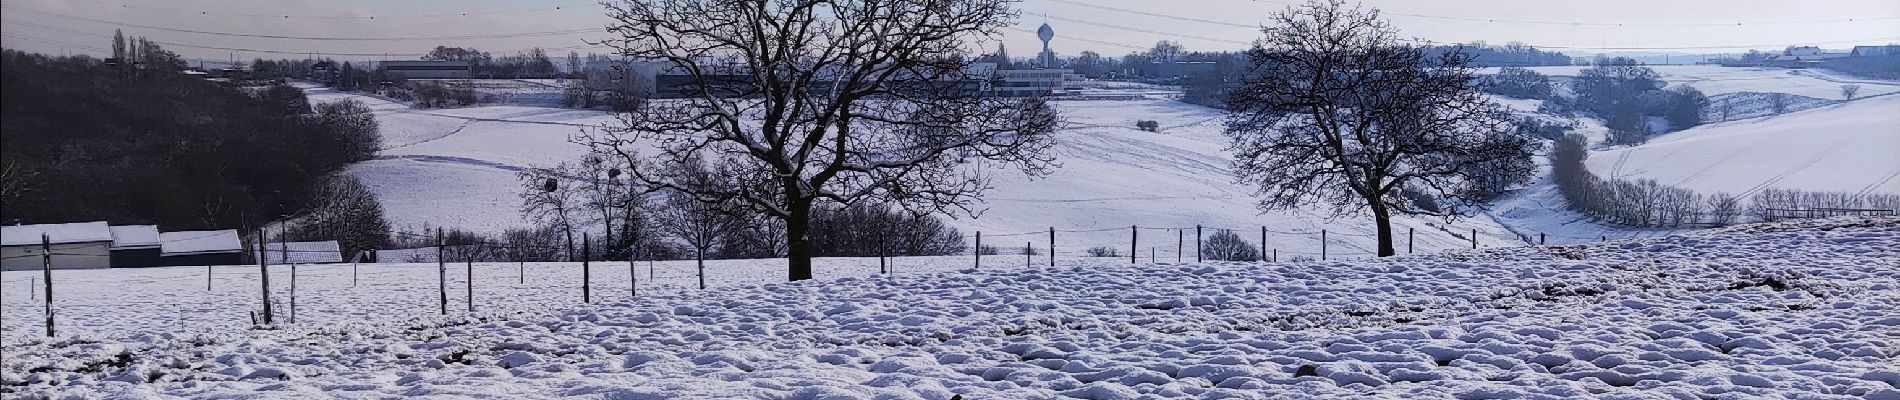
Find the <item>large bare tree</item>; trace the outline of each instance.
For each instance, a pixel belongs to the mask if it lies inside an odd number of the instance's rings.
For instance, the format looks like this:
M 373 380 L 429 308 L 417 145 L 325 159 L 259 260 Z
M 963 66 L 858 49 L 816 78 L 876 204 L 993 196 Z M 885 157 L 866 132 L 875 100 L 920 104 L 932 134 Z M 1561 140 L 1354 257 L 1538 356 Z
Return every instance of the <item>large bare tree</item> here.
M 993 167 L 1015 167 L 1037 176 L 1052 165 L 1049 136 L 1059 120 L 1054 108 L 1038 99 L 989 97 L 983 89 L 991 73 L 970 63 L 964 53 L 1014 21 L 1013 0 L 632 0 L 608 3 L 614 37 L 606 42 L 620 54 L 666 71 L 652 91 L 665 99 L 644 102 L 622 116 L 619 126 L 582 135 L 577 139 L 601 155 L 619 157 L 633 165 L 630 176 L 652 190 L 683 190 L 704 201 L 734 200 L 753 212 L 784 220 L 790 280 L 812 278 L 809 236 L 813 206 L 822 202 L 892 204 L 916 212 L 974 213 Z M 703 158 L 725 183 L 693 188 L 663 173 L 668 165 Z
M 1276 12 L 1249 54 L 1253 66 L 1241 87 L 1232 92 L 1225 133 L 1231 138 L 1238 178 L 1258 185 L 1259 207 L 1269 210 L 1328 204 L 1337 217 L 1369 211 L 1377 224 L 1379 256 L 1395 255 L 1391 219 L 1394 214 L 1458 216 L 1482 204 L 1471 184 L 1506 179 L 1516 184 L 1527 179 L 1534 167 L 1531 157 L 1539 144 L 1517 133 L 1504 110 L 1475 90 L 1471 55 L 1452 50 L 1436 56 L 1399 38 L 1395 29 L 1378 17 L 1378 11 L 1346 6 L 1341 0 L 1322 0 Z

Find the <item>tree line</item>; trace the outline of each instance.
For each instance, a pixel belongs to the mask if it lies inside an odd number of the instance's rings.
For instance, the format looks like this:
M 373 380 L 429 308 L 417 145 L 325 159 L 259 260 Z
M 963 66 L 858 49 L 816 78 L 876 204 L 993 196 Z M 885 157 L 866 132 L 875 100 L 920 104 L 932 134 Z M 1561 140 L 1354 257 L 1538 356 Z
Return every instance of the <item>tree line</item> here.
M 344 193 L 331 188 L 351 183 L 331 176 L 348 164 L 372 158 L 381 142 L 374 117 L 361 104 L 335 103 L 310 106 L 299 90 L 285 86 L 242 88 L 224 86 L 183 72 L 186 66 L 178 56 L 143 38 L 126 39 L 121 36 L 114 41 L 114 57 L 106 61 L 86 56 L 54 57 L 6 49 L 0 56 L 0 82 L 5 88 L 0 106 L 0 134 L 6 144 L 0 153 L 3 165 L 0 217 L 9 223 L 49 223 L 104 219 L 116 224 L 158 224 L 169 230 L 254 228 L 283 217 L 304 214 L 334 199 L 324 193 Z
M 1655 71 L 1630 58 L 1598 58 L 1569 83 L 1569 96 L 1561 95 L 1547 76 L 1525 68 L 1505 67 L 1484 79 L 1484 89 L 1489 92 L 1510 97 L 1545 100 L 1540 111 L 1565 116 L 1581 112 L 1601 118 L 1611 132 L 1611 143 L 1634 144 L 1645 142 L 1651 135 L 1652 131 L 1647 117 L 1659 117 L 1668 123 L 1668 130 L 1686 129 L 1705 123 L 1704 115 L 1710 104 L 1708 97 L 1692 86 L 1682 85 L 1668 88 Z
M 519 173 L 523 215 L 538 227 L 529 229 L 557 239 L 540 245 L 567 250 L 533 255 L 527 260 L 570 260 L 585 256 L 606 259 L 745 259 L 786 257 L 788 253 L 784 221 L 753 213 L 735 200 L 695 194 L 720 183 L 706 163 L 696 161 L 681 163 L 664 173 L 678 177 L 687 187 L 663 190 L 632 179 L 625 164 L 616 164 L 613 158 L 590 156 L 577 163 L 563 163 L 548 167 L 527 169 Z M 962 233 L 934 216 L 903 212 L 889 207 L 827 203 L 814 208 L 809 236 L 815 257 L 923 256 L 956 254 L 967 250 Z M 586 255 L 570 252 L 584 235 L 596 240 L 595 253 Z M 510 230 L 500 242 L 511 243 L 520 236 Z
M 1665 185 L 1649 179 L 1629 180 L 1600 178 L 1589 171 L 1584 162 L 1588 156 L 1588 139 L 1578 134 L 1570 134 L 1555 143 L 1549 156 L 1555 181 L 1568 202 L 1571 209 L 1615 224 L 1638 227 L 1679 227 L 1709 225 L 1727 225 L 1747 221 L 1772 221 L 1787 210 L 1801 210 L 1817 208 L 1900 210 L 1900 196 L 1887 194 L 1856 194 L 1766 188 L 1746 199 L 1727 193 L 1701 194 L 1689 189 Z

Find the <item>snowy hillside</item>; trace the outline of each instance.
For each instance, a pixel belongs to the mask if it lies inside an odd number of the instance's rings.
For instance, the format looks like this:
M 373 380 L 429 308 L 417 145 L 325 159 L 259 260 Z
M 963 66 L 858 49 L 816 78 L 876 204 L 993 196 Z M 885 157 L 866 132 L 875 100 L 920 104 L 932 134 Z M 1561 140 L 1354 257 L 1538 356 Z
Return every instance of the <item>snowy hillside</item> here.
M 1741 92 L 1768 93 L 1786 93 L 1799 96 L 1830 100 L 1840 100 L 1840 86 L 1844 84 L 1857 84 L 1861 86 L 1859 96 L 1866 97 L 1900 92 L 1900 83 L 1851 77 L 1819 69 L 1796 70 L 1776 68 L 1732 67 L 1695 65 L 1691 66 L 1649 66 L 1669 85 L 1689 85 L 1712 97 Z M 1576 66 L 1528 67 L 1526 68 L 1549 76 L 1556 81 L 1562 82 L 1579 75 L 1586 67 Z
M 1376 247 L 1369 218 L 1329 219 L 1312 211 L 1298 210 L 1261 215 L 1253 206 L 1250 187 L 1233 182 L 1218 110 L 1169 100 L 1056 102 L 1068 124 L 1057 134 L 1056 157 L 1061 166 L 1052 176 L 1031 181 L 1018 172 L 1001 172 L 988 196 L 987 210 L 977 218 L 951 221 L 966 234 L 982 231 L 1002 248 L 1019 248 L 1028 240 L 1042 248 L 1046 237 L 995 235 L 1043 232 L 1050 228 L 1081 231 L 1065 234 L 1066 255 L 1076 256 L 1088 246 L 1114 246 L 1127 251 L 1130 226 L 1142 226 L 1141 255 L 1172 259 L 1183 227 L 1190 247 L 1195 224 L 1235 229 L 1251 242 L 1257 242 L 1261 226 L 1270 229 L 1268 240 L 1286 256 L 1319 256 L 1321 230 L 1325 228 L 1332 256 L 1366 257 Z M 440 110 L 413 109 L 377 99 L 307 87 L 312 102 L 354 98 L 373 104 L 385 135 L 385 149 L 380 157 L 349 169 L 377 194 L 395 227 L 446 226 L 491 233 L 528 224 L 519 216 L 519 186 L 513 174 L 521 168 L 578 160 L 585 150 L 567 139 L 582 129 L 613 122 L 613 117 L 603 112 L 515 106 L 493 106 Z M 1416 230 L 1416 251 L 1469 247 L 1470 229 L 1477 229 L 1481 247 L 1522 244 L 1519 237 L 1485 218 L 1460 220 L 1445 229 L 1442 219 L 1399 219 L 1396 231 Z M 1134 129 L 1136 120 L 1158 120 L 1161 132 L 1151 133 Z
M 1717 101 L 1733 97 L 1735 105 L 1734 121 L 1713 123 L 1657 136 L 1644 144 L 1628 147 L 1613 147 L 1591 153 L 1588 165 L 1598 177 L 1626 179 L 1654 179 L 1663 184 L 1688 188 L 1707 195 L 1722 192 L 1743 196 L 1767 187 L 1853 193 L 1900 193 L 1900 118 L 1899 82 L 1870 80 L 1835 75 L 1827 71 L 1705 66 L 1652 66 L 1669 85 L 1692 85 Z M 1545 174 L 1530 185 L 1496 201 L 1490 217 L 1524 234 L 1549 233 L 1552 243 L 1582 243 L 1604 238 L 1625 238 L 1667 234 L 1681 229 L 1638 229 L 1608 225 L 1566 209 L 1567 201 Z M 1593 143 L 1603 143 L 1609 133 L 1599 120 L 1580 117 L 1572 133 L 1582 134 Z M 1770 116 L 1761 100 L 1772 93 L 1792 94 L 1790 113 Z M 1560 84 L 1579 73 L 1584 67 L 1535 67 L 1530 69 L 1549 75 Z M 1533 113 L 1542 101 L 1497 97 L 1500 102 L 1522 113 Z M 1858 100 L 1841 102 L 1839 91 L 1842 84 L 1861 85 Z
M 564 306 L 515 314 L 487 313 L 379 324 L 296 326 L 267 330 L 8 341 L 0 383 L 15 394 L 93 397 L 223 397 L 708 398 L 868 399 L 1027 398 L 1549 398 L 1900 398 L 1900 278 L 1900 218 L 1815 220 L 1743 226 L 1662 238 L 1562 247 L 1517 247 L 1352 262 L 1095 265 L 812 281 L 603 300 L 592 306 Z M 153 330 L 180 326 L 166 313 L 119 313 Z M 364 299 L 401 298 L 394 287 L 351 289 L 332 286 L 330 293 L 370 293 Z M 193 282 L 172 283 L 173 302 L 190 302 Z M 68 277 L 105 271 L 66 271 Z
M 1706 193 L 1723 192 L 1745 196 L 1764 188 L 1778 188 L 1853 193 L 1900 193 L 1900 96 L 1882 96 L 1762 118 L 1703 125 L 1657 137 L 1641 145 L 1593 153 L 1587 163 L 1594 173 L 1607 178 L 1630 179 L 1654 179 L 1663 184 L 1684 187 Z

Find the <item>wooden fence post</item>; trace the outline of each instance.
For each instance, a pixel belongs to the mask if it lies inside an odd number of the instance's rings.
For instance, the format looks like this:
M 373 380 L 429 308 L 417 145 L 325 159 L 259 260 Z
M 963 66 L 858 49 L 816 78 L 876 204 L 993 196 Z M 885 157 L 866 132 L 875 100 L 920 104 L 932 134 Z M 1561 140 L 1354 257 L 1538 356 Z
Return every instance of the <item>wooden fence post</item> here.
M 582 265 L 582 291 L 584 303 L 591 303 L 591 267 L 589 263 L 591 259 L 591 241 L 588 237 L 588 232 L 583 232 L 581 243 Z
M 1322 229 L 1322 238 L 1321 242 L 1322 246 L 1321 260 L 1323 261 L 1327 259 L 1327 248 L 1328 244 L 1327 235 L 1327 230 Z
M 1539 234 L 1539 243 L 1537 243 L 1541 246 L 1546 244 L 1546 234 L 1541 232 Z
M 1261 241 L 1260 248 L 1263 252 L 1261 261 L 1265 262 L 1269 261 L 1268 260 L 1265 255 L 1264 251 L 1268 248 L 1267 241 L 1267 229 L 1264 225 L 1261 228 Z
M 473 312 L 475 309 L 473 305 L 474 301 L 473 290 L 473 282 L 475 279 L 473 272 L 472 262 L 473 256 L 469 257 L 465 257 L 465 264 L 467 307 L 469 312 Z
M 976 231 L 975 236 L 974 261 L 974 265 L 973 269 L 980 269 L 981 263 L 981 254 L 983 250 L 982 243 L 982 235 L 981 231 Z
M 1049 229 L 1049 263 L 1050 267 L 1055 267 L 1056 250 L 1055 245 L 1055 229 L 1051 226 Z
M 446 275 L 445 256 L 445 241 L 442 228 L 439 227 L 437 231 L 437 249 L 439 295 L 440 315 L 447 315 Z
M 47 337 L 53 337 L 55 334 L 53 303 L 53 288 L 51 271 L 52 269 L 52 251 L 50 245 L 50 235 L 42 233 L 42 262 L 44 281 L 44 289 L 46 293 L 45 300 L 45 331 Z
M 1408 232 L 1407 249 L 1408 254 L 1413 253 L 1414 249 L 1415 232 L 1415 228 L 1408 227 Z
M 1025 242 L 1025 269 L 1031 267 L 1032 259 L 1032 242 Z
M 260 268 L 260 276 L 263 307 L 263 321 L 265 325 L 271 325 L 274 319 L 270 297 L 269 273 L 267 256 L 265 253 L 265 244 L 263 230 L 261 227 L 255 234 L 255 241 L 257 248 L 257 261 Z
M 206 290 L 209 291 L 213 290 L 212 287 L 212 268 L 210 265 L 206 265 Z
M 1137 263 L 1138 243 L 1138 226 L 1131 225 L 1131 235 L 1130 258 L 1130 263 L 1133 264 Z
M 880 270 L 880 274 L 888 274 L 888 266 L 886 257 L 887 257 L 886 251 L 887 247 L 885 239 L 885 235 L 879 235 L 877 244 L 878 250 L 878 258 Z
M 1471 234 L 1470 238 L 1472 249 L 1477 249 L 1478 247 L 1476 232 L 1475 228 L 1471 228 Z

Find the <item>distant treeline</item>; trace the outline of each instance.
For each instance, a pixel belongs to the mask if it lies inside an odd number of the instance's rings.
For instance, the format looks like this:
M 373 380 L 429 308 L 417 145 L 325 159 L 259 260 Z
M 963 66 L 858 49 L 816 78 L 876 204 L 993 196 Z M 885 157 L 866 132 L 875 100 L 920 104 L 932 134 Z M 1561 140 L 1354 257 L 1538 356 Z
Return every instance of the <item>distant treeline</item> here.
M 1137 76 L 1162 77 L 1158 83 L 1180 85 L 1183 90 L 1182 102 L 1224 109 L 1229 90 L 1244 77 L 1250 63 L 1243 52 L 1184 52 L 1177 46 L 1163 43 L 1145 53 L 1136 53 L 1123 57 L 1121 65 L 1134 65 L 1126 70 Z M 1481 42 L 1467 44 L 1424 46 L 1429 59 L 1436 59 L 1444 54 L 1455 51 L 1474 57 L 1469 64 L 1476 67 L 1512 67 L 1519 71 L 1528 66 L 1560 66 L 1573 64 L 1572 58 L 1560 53 L 1542 51 L 1530 46 L 1515 42 L 1502 46 L 1491 46 Z M 1078 74 L 1093 77 L 1101 76 L 1104 70 L 1101 66 L 1116 67 L 1114 60 L 1086 54 L 1071 61 Z M 1159 59 L 1172 59 L 1177 61 L 1206 63 L 1185 76 L 1173 77 L 1157 75 L 1163 71 L 1150 62 Z M 1544 79 L 1541 96 L 1549 96 L 1549 81 Z M 1170 57 L 1159 54 L 1171 48 L 1180 53 Z M 1521 95 L 1515 97 L 1542 98 Z
M 117 223 L 157 223 L 167 230 L 256 227 L 286 215 L 297 215 L 314 206 L 333 184 L 326 176 L 353 162 L 369 159 L 380 145 L 376 122 L 367 108 L 354 104 L 326 104 L 312 108 L 299 90 L 285 86 L 237 89 L 180 72 L 186 67 L 177 56 L 146 40 L 116 41 L 114 62 L 82 56 L 56 57 L 6 50 L 0 57 L 0 98 L 0 134 L 5 144 L 0 154 L 5 173 L 0 175 L 0 218 L 7 223 L 42 223 L 101 220 Z
M 1701 194 L 1689 189 L 1661 184 L 1653 180 L 1602 179 L 1590 172 L 1584 162 L 1589 155 L 1587 139 L 1577 134 L 1571 134 L 1556 142 L 1550 155 L 1553 178 L 1573 210 L 1621 225 L 1641 227 L 1679 227 L 1705 225 L 1725 225 L 1748 221 L 1770 221 L 1790 210 L 1822 208 L 1900 210 L 1900 196 L 1888 194 L 1860 194 L 1817 192 L 1768 188 L 1754 193 L 1747 199 L 1727 193 Z

